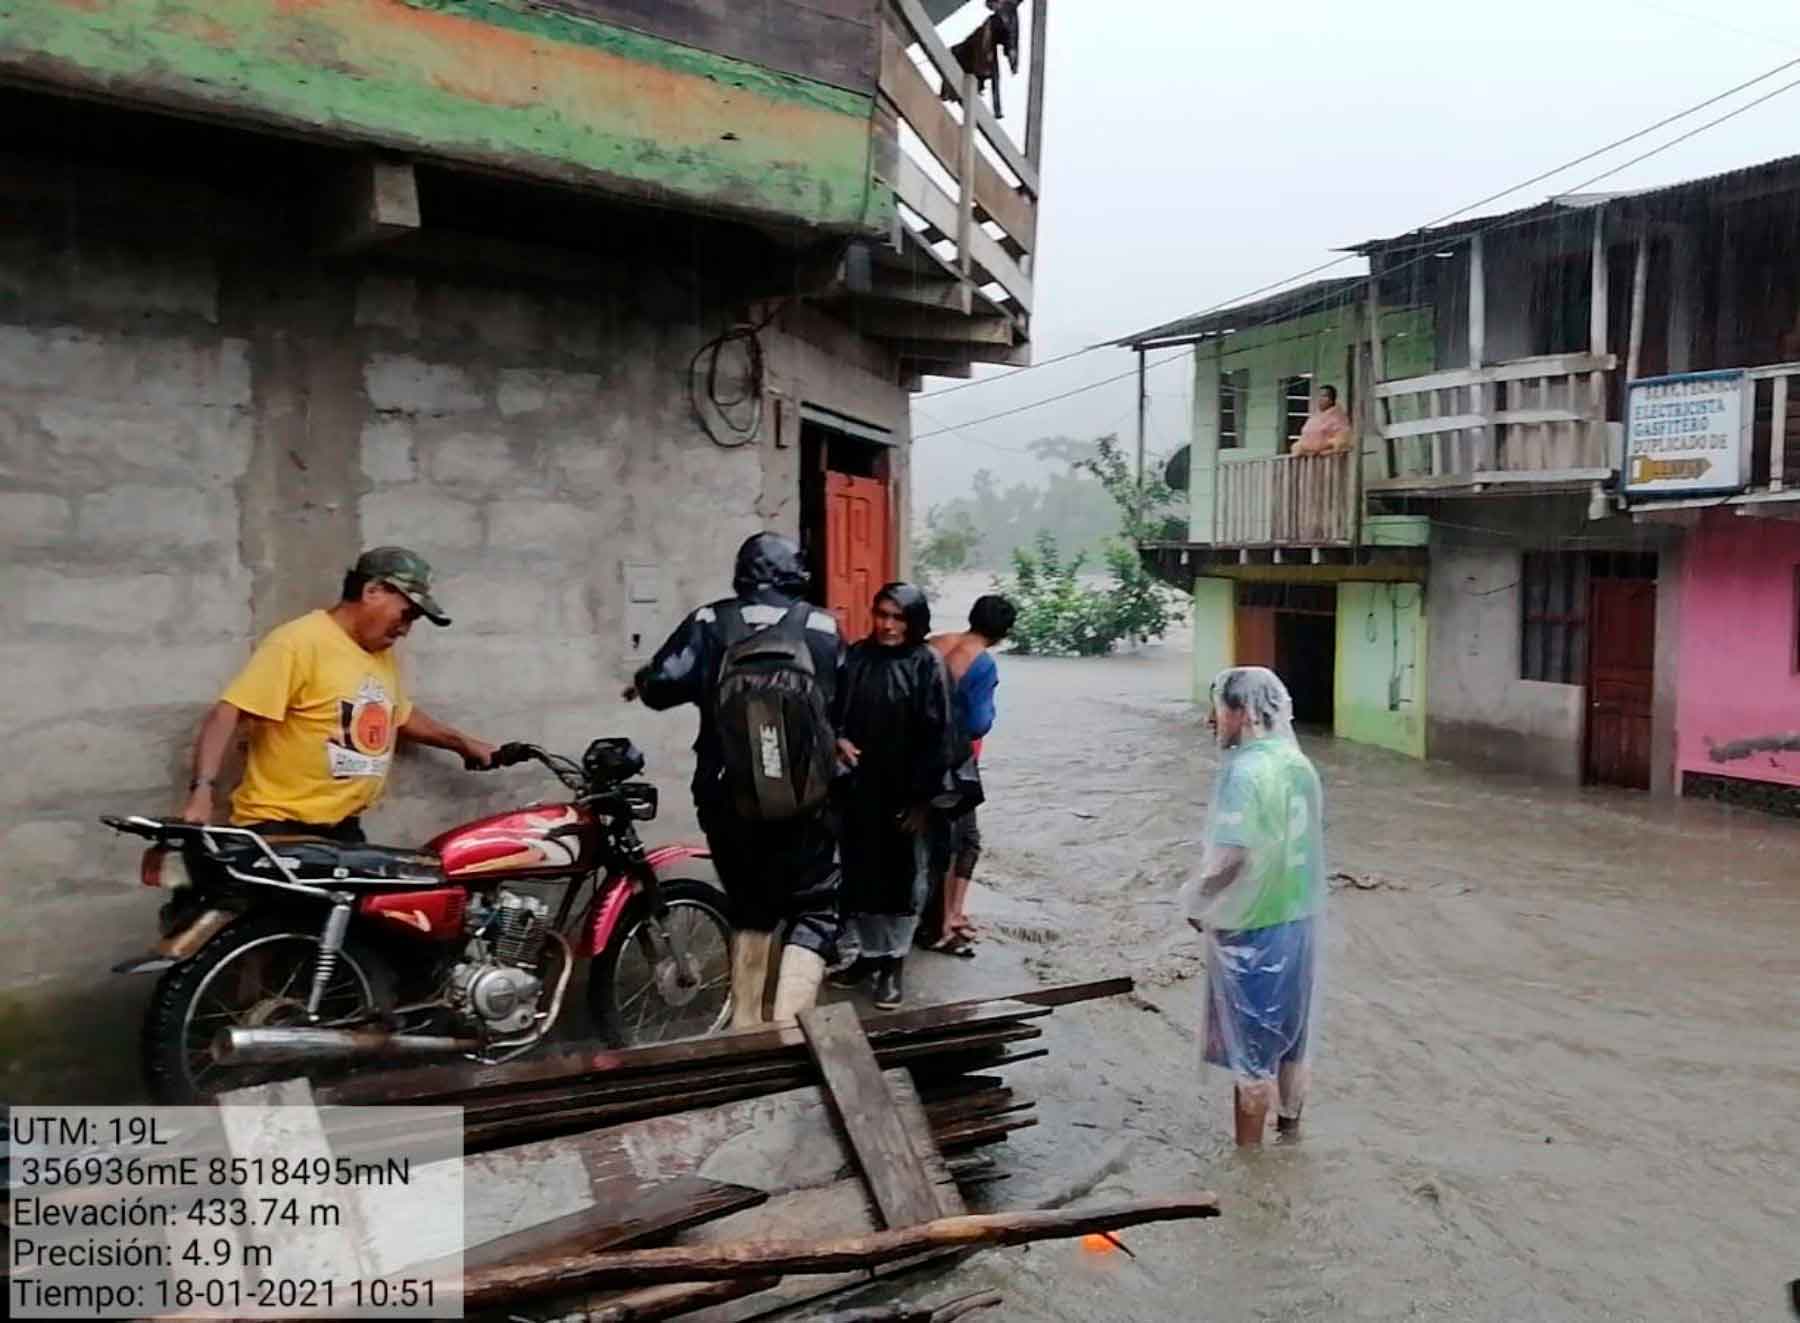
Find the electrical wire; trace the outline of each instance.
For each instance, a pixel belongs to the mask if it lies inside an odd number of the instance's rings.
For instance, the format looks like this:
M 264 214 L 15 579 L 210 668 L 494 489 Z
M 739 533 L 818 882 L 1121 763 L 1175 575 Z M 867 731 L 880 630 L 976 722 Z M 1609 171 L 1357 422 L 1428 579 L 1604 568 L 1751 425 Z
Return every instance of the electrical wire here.
M 779 303 L 758 322 L 741 322 L 702 344 L 690 360 L 687 385 L 690 405 L 697 423 L 713 444 L 729 450 L 755 443 L 760 437 L 766 412 L 764 354 L 760 336 L 780 311 Z M 728 345 L 742 344 L 746 360 L 743 388 L 733 394 L 720 390 L 720 360 Z M 733 413 L 747 405 L 750 411 L 741 419 Z M 706 396 L 703 402 L 699 385 L 704 378 Z
M 1800 57 L 1796 57 L 1636 131 L 1445 214 L 1401 234 L 1422 233 L 1640 139 L 1799 65 Z M 1763 103 L 1799 84 L 1791 82 L 1712 121 L 1594 177 L 1566 191 L 1574 194 Z M 1253 289 L 1191 314 L 1186 320 L 1224 310 L 1253 297 L 1334 268 L 1358 257 L 1357 253 L 1346 254 Z M 1117 346 L 1109 340 L 997 375 L 955 385 L 917 397 L 923 401 L 975 386 L 984 385 L 1077 358 L 1100 349 Z M 1134 374 L 1128 373 L 1092 384 L 1087 390 Z M 1066 393 L 1042 402 L 1047 403 L 1070 397 Z

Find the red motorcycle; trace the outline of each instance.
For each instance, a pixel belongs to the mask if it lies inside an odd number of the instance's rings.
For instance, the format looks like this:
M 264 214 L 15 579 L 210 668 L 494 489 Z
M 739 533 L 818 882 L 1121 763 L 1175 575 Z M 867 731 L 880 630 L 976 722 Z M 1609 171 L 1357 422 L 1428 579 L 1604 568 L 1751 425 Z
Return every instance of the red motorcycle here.
M 678 872 L 706 851 L 680 844 L 645 850 L 635 825 L 656 817 L 658 791 L 639 779 L 645 758 L 628 739 L 602 739 L 590 744 L 580 764 L 525 743 L 501 746 L 492 766 L 539 761 L 573 793 L 570 801 L 529 806 L 453 828 L 416 851 L 137 816 L 103 818 L 108 827 L 151 840 L 140 870 L 143 884 L 167 890 L 157 951 L 114 972 L 161 974 L 146 1014 L 141 1043 L 146 1082 L 159 1103 L 199 1103 L 224 1091 L 345 1061 L 459 1054 L 492 1064 L 526 1053 L 546 1038 L 557 1023 L 577 958 L 589 957 L 588 1000 L 595 1027 L 611 1045 L 621 1047 L 714 1033 L 730 1022 L 730 930 L 718 888 Z

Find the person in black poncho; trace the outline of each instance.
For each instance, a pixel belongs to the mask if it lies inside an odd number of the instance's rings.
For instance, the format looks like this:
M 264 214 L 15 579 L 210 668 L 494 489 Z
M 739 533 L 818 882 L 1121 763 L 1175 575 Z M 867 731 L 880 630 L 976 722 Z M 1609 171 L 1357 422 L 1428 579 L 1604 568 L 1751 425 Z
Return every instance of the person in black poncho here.
M 840 755 L 852 773 L 838 781 L 844 929 L 839 949 L 858 951 L 856 961 L 832 982 L 847 988 L 872 979 L 871 998 L 883 1010 L 899 1005 L 903 994 L 902 969 L 928 888 L 925 831 L 930 803 L 944 788 L 944 777 L 953 764 L 954 736 L 949 685 L 941 658 L 925 641 L 930 629 L 930 610 L 924 592 L 909 583 L 891 583 L 875 596 L 871 637 L 849 648 L 838 692 L 837 727 Z

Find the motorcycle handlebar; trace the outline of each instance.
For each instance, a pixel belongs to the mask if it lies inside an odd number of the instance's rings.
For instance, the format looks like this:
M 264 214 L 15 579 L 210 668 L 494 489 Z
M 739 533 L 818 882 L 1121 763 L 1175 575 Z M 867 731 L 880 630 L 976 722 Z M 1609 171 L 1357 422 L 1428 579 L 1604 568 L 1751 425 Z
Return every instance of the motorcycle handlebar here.
M 466 771 L 491 771 L 538 759 L 539 753 L 535 746 L 518 742 L 510 742 L 497 747 L 487 762 L 481 762 L 471 759 L 464 759 Z

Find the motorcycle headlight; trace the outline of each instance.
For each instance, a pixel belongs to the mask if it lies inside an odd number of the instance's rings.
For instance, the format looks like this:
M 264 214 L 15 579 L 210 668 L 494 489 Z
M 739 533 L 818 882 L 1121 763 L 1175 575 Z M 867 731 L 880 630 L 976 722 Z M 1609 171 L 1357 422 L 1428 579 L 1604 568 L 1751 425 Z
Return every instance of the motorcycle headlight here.
M 175 890 L 192 886 L 192 878 L 182 853 L 178 850 L 165 846 L 153 846 L 145 852 L 140 865 L 140 882 L 146 887 Z

